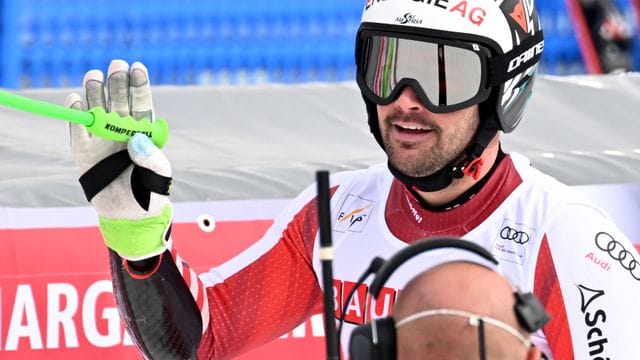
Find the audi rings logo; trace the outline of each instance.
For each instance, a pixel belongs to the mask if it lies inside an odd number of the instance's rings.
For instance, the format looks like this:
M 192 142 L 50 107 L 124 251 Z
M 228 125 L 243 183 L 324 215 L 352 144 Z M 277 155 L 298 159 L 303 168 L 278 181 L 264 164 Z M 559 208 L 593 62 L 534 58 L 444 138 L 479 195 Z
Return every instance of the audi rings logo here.
M 629 271 L 634 279 L 640 281 L 640 265 L 631 252 L 628 251 L 621 243 L 616 240 L 609 234 L 605 232 L 599 232 L 595 237 L 595 245 L 601 250 L 607 253 L 614 260 L 618 261 L 623 268 Z
M 505 218 L 500 228 L 496 228 L 494 238 L 491 247 L 492 254 L 498 259 L 507 261 L 523 265 L 527 256 L 530 239 L 532 241 L 535 240 L 530 238 L 535 235 L 535 229 L 518 220 L 513 220 Z
M 500 235 L 501 239 L 512 241 L 516 243 L 521 245 L 525 244 L 530 240 L 529 236 L 526 232 L 515 229 L 508 226 L 506 226 L 501 230 Z

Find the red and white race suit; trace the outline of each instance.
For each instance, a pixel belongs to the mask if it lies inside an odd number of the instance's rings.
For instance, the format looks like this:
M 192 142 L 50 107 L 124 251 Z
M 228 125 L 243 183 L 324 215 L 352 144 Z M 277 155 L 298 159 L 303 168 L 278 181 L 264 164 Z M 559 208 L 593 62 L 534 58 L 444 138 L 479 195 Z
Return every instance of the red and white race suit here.
M 350 289 L 375 255 L 387 258 L 409 243 L 426 238 L 442 236 L 463 238 L 484 246 L 500 261 L 499 270 L 523 292 L 534 292 L 553 318 L 532 340 L 551 359 L 630 359 L 638 357 L 636 324 L 640 323 L 640 312 L 636 306 L 640 297 L 640 257 L 630 242 L 603 211 L 588 202 L 569 187 L 531 167 L 527 159 L 515 153 L 503 158 L 481 189 L 469 200 L 449 210 L 426 210 L 405 186 L 391 175 L 384 163 L 364 170 L 339 173 L 331 177 L 331 207 L 335 258 L 333 267 L 336 318 Z M 321 298 L 321 272 L 317 222 L 316 189 L 314 184 L 304 191 L 281 212 L 262 239 L 231 261 L 196 278 L 172 249 L 173 259 L 184 268 L 180 270 L 190 291 L 184 296 L 193 296 L 203 317 L 203 333 L 197 352 L 199 358 L 227 358 L 278 337 L 306 319 L 316 307 Z M 341 341 L 344 348 L 354 326 L 389 314 L 401 289 L 414 276 L 428 268 L 447 261 L 462 259 L 481 261 L 476 255 L 456 249 L 441 249 L 420 254 L 401 266 L 387 282 L 377 301 L 373 302 L 365 296 L 366 286 L 357 291 L 345 314 L 345 326 Z

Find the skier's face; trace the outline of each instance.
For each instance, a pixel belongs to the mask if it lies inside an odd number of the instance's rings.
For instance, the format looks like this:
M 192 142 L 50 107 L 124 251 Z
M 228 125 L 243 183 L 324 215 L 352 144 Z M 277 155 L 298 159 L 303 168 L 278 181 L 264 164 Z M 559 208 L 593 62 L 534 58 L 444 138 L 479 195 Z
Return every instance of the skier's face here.
M 460 158 L 465 149 L 469 145 L 479 126 L 479 114 L 477 105 L 449 113 L 438 114 L 428 111 L 420 102 L 415 92 L 410 86 L 406 86 L 402 91 L 399 97 L 389 105 L 377 105 L 380 131 L 387 155 L 391 163 L 405 175 L 419 177 L 431 175 L 445 166 Z

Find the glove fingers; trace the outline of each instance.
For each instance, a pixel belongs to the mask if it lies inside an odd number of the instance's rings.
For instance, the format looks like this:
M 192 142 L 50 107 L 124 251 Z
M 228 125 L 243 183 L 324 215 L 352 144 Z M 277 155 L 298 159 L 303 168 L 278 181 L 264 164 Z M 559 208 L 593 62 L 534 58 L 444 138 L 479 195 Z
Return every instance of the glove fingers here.
M 82 111 L 86 111 L 82 98 L 79 94 L 75 93 L 70 93 L 65 100 L 65 104 L 64 102 L 65 107 L 71 108 L 73 109 Z
M 85 89 L 85 93 L 88 109 L 91 109 L 95 107 L 102 107 L 106 109 L 105 95 L 103 86 L 104 78 L 104 74 L 99 70 L 89 70 L 85 75 L 83 79 L 83 85 Z
M 129 96 L 129 64 L 125 61 L 116 59 L 111 61 L 108 70 L 107 81 L 108 103 L 108 111 L 111 112 L 116 111 L 121 116 L 130 115 Z
M 70 136 L 71 146 L 82 142 L 87 141 L 91 138 L 91 134 L 88 131 L 84 125 L 70 122 L 69 124 L 70 130 Z M 83 103 L 82 99 L 80 95 L 76 93 L 72 93 L 67 96 L 65 103 L 66 107 L 82 111 L 86 110 Z
M 154 119 L 153 107 L 151 94 L 150 83 L 147 69 L 143 64 L 139 62 L 132 63 L 130 74 L 130 93 L 131 113 L 135 119 L 149 118 L 152 122 Z
M 160 175 L 167 177 L 171 177 L 171 167 L 169 161 L 163 153 L 152 142 L 145 134 L 138 133 L 131 137 L 128 143 L 128 152 L 133 162 L 139 166 L 146 168 Z

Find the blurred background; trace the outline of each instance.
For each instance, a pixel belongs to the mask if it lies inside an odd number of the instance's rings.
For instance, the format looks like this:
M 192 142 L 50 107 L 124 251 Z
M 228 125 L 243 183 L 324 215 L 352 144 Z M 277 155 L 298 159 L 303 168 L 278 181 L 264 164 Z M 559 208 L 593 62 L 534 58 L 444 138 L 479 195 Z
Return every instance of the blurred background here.
M 117 58 L 145 63 L 148 67 L 154 84 L 198 85 L 207 84 L 300 83 L 314 81 L 348 81 L 354 79 L 353 47 L 364 0 L 280 0 L 276 1 L 232 0 L 199 1 L 193 0 L 0 0 L 0 86 L 7 88 L 30 88 L 80 86 L 84 72 L 93 68 L 106 70 L 110 59 Z M 640 52 L 636 0 L 536 0 L 545 33 L 545 50 L 540 67 L 540 73 L 559 75 L 639 70 L 640 66 Z

